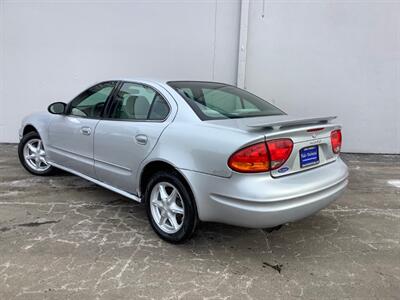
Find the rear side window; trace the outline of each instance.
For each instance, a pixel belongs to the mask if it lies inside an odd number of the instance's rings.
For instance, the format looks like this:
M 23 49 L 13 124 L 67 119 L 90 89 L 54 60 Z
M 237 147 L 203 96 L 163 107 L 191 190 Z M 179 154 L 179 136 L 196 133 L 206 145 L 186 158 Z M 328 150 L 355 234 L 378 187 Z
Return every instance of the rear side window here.
M 169 115 L 169 106 L 164 98 L 156 91 L 150 87 L 140 84 L 127 82 L 123 84 L 118 92 L 115 96 L 111 109 L 110 117 L 113 119 L 132 120 L 163 120 Z
M 286 114 L 273 105 L 266 101 L 244 90 L 225 84 L 212 82 L 186 81 L 167 82 L 174 89 L 186 100 L 201 120 L 209 120 L 226 119 L 252 117 L 278 115 Z
M 154 98 L 148 119 L 151 120 L 165 120 L 169 113 L 169 107 L 166 101 L 158 94 L 156 94 L 155 98 Z

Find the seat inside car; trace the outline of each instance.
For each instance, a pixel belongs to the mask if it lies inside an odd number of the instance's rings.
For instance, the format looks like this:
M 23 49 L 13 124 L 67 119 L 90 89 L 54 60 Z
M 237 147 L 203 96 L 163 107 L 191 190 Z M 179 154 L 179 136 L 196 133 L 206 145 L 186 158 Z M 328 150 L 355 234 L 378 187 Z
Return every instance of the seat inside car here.
M 135 119 L 146 119 L 150 108 L 150 105 L 146 97 L 142 96 L 136 96 L 133 107 L 133 115 Z
M 134 118 L 134 106 L 137 96 L 134 96 L 132 95 L 128 97 L 125 104 L 122 108 L 123 108 L 121 111 L 121 118 Z
M 150 105 L 147 99 L 143 96 L 139 96 L 131 95 L 126 100 L 124 105 L 120 104 L 122 106 L 118 108 L 117 109 L 117 114 L 119 114 L 119 118 L 124 119 L 146 119 L 150 108 Z

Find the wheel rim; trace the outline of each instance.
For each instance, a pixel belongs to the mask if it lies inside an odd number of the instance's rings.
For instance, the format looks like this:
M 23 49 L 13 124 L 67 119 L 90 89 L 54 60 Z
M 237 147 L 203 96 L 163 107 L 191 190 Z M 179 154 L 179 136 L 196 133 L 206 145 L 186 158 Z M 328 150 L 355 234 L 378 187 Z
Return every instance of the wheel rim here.
M 185 211 L 183 201 L 179 192 L 176 187 L 169 183 L 165 182 L 160 182 L 153 187 L 150 198 L 151 211 L 152 217 L 155 222 L 160 229 L 164 232 L 170 234 L 178 232 L 181 228 L 183 224 Z
M 50 167 L 46 160 L 46 154 L 42 141 L 39 139 L 31 139 L 25 144 L 23 152 L 24 158 L 27 165 L 32 169 L 39 172 L 43 172 L 49 169 Z

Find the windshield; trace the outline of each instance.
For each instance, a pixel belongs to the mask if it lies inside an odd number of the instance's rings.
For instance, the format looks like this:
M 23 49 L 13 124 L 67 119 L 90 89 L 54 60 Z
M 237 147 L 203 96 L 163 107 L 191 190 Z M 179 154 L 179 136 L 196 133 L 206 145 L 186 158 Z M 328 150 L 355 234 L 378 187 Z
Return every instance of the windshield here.
M 186 100 L 201 120 L 208 120 L 227 119 L 278 115 L 284 115 L 285 113 L 268 102 L 246 91 L 230 85 L 220 83 L 192 81 L 175 81 L 167 83 L 173 88 Z

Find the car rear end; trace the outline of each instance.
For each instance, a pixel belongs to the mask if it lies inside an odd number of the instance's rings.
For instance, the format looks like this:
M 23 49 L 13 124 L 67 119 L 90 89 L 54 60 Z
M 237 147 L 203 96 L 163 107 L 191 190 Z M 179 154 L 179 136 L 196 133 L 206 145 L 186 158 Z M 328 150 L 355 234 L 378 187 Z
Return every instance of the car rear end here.
M 193 118 L 193 123 L 205 122 L 193 130 L 188 130 L 187 119 L 191 116 L 178 114 L 174 125 L 185 124 L 179 132 L 180 139 L 185 137 L 191 141 L 183 154 L 173 156 L 178 158 L 176 164 L 188 181 L 195 196 L 199 218 L 204 221 L 211 221 L 256 228 L 271 227 L 306 217 L 327 206 L 342 194 L 347 184 L 348 169 L 339 156 L 341 145 L 341 127 L 334 123 L 334 117 L 307 118 L 290 116 L 272 104 L 246 91 L 227 84 L 210 82 L 174 81 L 168 83 L 182 106 L 188 105 L 198 118 Z M 169 135 L 169 141 L 175 140 Z M 174 152 L 180 152 L 174 148 Z
M 340 151 L 342 142 L 341 127 L 336 124 L 327 123 L 334 117 L 326 117 L 328 118 L 306 119 L 292 119 L 275 122 L 268 122 L 266 121 L 248 125 L 248 127 L 252 127 L 261 131 L 265 131 L 265 141 L 260 142 L 243 148 L 233 154 L 230 158 L 228 164 L 232 170 L 242 173 L 253 173 L 270 171 L 271 176 L 275 178 L 306 171 L 313 168 L 320 167 L 326 164 L 334 162 L 338 158 Z M 258 157 L 263 166 L 253 162 L 256 158 L 253 153 L 249 154 L 248 151 L 255 151 L 253 147 L 260 147 L 258 150 L 266 157 Z
M 200 219 L 204 221 L 212 221 L 247 227 L 258 228 L 271 227 L 301 219 L 315 213 L 328 205 L 342 194 L 347 184 L 348 171 L 347 167 L 339 157 L 342 140 L 340 126 L 329 122 L 334 118 L 304 119 L 292 119 L 285 116 L 276 122 L 256 119 L 253 124 L 247 122 L 246 126 L 255 132 L 262 133 L 263 139 L 258 138 L 253 141 L 248 141 L 231 154 L 227 161 L 227 165 L 232 171 L 232 175 L 228 178 L 209 176 L 199 173 L 186 171 L 185 175 L 189 181 L 195 183 L 192 187 L 197 199 L 198 210 Z

